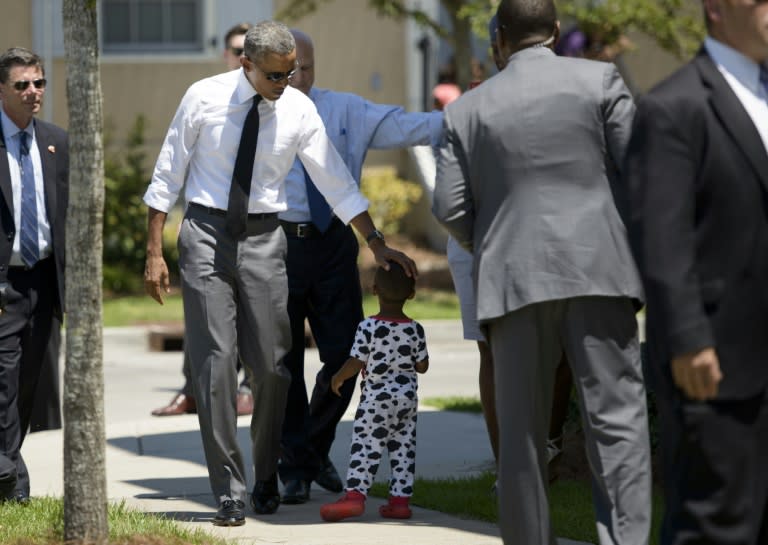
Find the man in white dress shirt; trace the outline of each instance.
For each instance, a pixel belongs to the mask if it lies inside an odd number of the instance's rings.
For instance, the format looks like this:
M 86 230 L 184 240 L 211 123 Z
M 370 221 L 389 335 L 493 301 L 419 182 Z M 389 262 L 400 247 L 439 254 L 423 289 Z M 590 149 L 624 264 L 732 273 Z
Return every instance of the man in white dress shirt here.
M 338 216 L 343 222 L 352 223 L 367 239 L 378 263 L 386 266 L 388 259 L 401 263 L 411 275 L 416 273 L 414 263 L 403 254 L 386 247 L 367 212 L 368 204 L 327 137 L 323 123 L 309 98 L 287 85 L 296 68 L 295 41 L 286 26 L 271 21 L 259 23 L 246 34 L 241 69 L 201 80 L 189 87 L 169 128 L 144 200 L 149 207 L 145 288 L 161 304 L 163 291 L 169 290 L 167 267 L 162 254 L 162 230 L 168 212 L 184 187 L 188 208 L 179 233 L 180 267 L 189 357 L 200 426 L 212 490 L 219 505 L 213 524 L 228 526 L 244 525 L 245 469 L 236 434 L 237 357 L 251 370 L 255 407 L 250 428 L 256 481 L 250 503 L 258 514 L 275 513 L 280 502 L 276 474 L 281 430 L 290 375 L 281 361 L 291 345 L 287 310 L 288 288 L 285 268 L 286 240 L 276 214 L 287 209 L 283 182 L 297 154 Z

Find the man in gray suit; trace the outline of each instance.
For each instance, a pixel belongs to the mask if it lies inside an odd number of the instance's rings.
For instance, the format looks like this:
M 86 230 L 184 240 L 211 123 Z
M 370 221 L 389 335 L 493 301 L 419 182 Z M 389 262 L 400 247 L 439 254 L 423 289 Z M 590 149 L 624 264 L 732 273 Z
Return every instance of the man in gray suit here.
M 611 190 L 628 140 L 634 109 L 632 98 L 613 64 L 558 57 L 551 51 L 560 30 L 552 0 L 503 0 L 498 9 L 497 45 L 508 64 L 500 73 L 448 106 L 445 115 L 445 140 L 439 159 L 433 212 L 459 243 L 475 253 L 474 273 L 478 317 L 489 340 L 495 362 L 496 402 L 500 433 L 499 500 L 501 534 L 506 544 L 547 545 L 555 543 L 548 512 L 546 446 L 555 370 L 564 352 L 570 363 L 584 418 L 586 447 L 592 473 L 597 529 L 601 544 L 642 545 L 648 542 L 650 518 L 650 472 L 647 415 L 635 313 L 642 303 L 641 285 Z

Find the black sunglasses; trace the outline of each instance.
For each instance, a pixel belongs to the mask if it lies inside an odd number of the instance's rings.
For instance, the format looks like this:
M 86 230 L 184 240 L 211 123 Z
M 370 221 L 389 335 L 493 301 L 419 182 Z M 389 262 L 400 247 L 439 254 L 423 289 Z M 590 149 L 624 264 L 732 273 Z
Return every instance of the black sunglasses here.
M 290 81 L 294 76 L 296 72 L 296 68 L 288 72 L 266 72 L 259 68 L 259 69 L 265 75 L 266 79 L 274 83 L 278 83 L 284 80 Z
M 48 81 L 44 78 L 31 81 L 27 80 L 23 80 L 17 81 L 12 83 L 13 87 L 18 91 L 26 91 L 31 83 L 37 89 L 44 89 Z
M 238 57 L 242 55 L 244 50 L 243 48 L 235 47 L 229 47 L 230 51 L 236 56 L 238 56 Z

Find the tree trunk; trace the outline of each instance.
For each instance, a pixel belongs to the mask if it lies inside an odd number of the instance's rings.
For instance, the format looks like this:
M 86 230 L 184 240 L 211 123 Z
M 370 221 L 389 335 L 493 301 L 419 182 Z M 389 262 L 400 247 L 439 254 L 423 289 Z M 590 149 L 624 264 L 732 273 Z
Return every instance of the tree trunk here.
M 106 543 L 108 537 L 103 386 L 102 293 L 102 237 L 104 194 L 102 128 L 102 104 L 98 57 L 97 0 L 63 0 L 64 35 L 67 63 L 67 88 L 70 150 L 69 201 L 66 229 L 66 326 L 66 364 L 64 381 L 64 541 L 71 542 Z
M 459 17 L 458 13 L 461 7 L 468 2 L 465 0 L 441 0 L 443 6 L 447 12 L 451 20 L 452 31 L 450 40 L 453 46 L 456 71 L 456 83 L 464 93 L 469 88 L 469 84 L 472 78 L 471 73 L 472 49 L 472 34 L 471 21 L 467 18 L 463 17 Z

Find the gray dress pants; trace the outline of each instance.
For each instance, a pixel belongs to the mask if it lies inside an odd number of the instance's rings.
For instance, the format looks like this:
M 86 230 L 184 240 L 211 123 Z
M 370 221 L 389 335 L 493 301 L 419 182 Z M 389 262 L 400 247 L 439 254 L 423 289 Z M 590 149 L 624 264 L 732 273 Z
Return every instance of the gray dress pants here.
M 499 491 L 499 522 L 504 543 L 508 545 L 555 545 L 555 539 L 550 522 L 547 493 L 546 443 L 555 370 L 564 351 L 571 367 L 582 414 L 587 454 L 590 466 L 598 536 L 601 545 L 646 545 L 649 539 L 651 482 L 647 411 L 634 309 L 628 298 L 588 296 L 532 304 L 485 323 L 494 359 L 495 387 L 500 436 Z
M 287 309 L 288 287 L 285 263 L 286 240 L 276 215 L 265 217 L 249 217 L 246 235 L 234 240 L 224 229 L 224 216 L 191 206 L 187 210 L 179 235 L 180 269 L 185 318 L 185 339 L 203 444 L 212 491 L 218 502 L 231 499 L 246 501 L 247 492 L 244 462 L 237 440 L 236 394 L 238 389 L 237 368 L 238 356 L 250 372 L 255 404 L 250 427 L 256 480 L 266 480 L 276 472 L 280 451 L 280 437 L 290 376 L 281 361 L 291 346 Z

